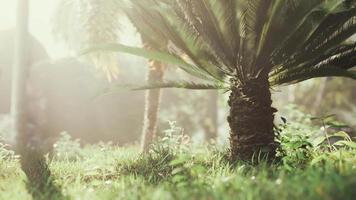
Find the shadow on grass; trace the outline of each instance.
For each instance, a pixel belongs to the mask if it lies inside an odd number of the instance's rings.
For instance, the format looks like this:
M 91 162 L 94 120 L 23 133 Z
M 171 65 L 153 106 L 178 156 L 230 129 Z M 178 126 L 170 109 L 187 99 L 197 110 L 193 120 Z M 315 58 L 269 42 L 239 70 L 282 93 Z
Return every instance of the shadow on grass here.
M 56 185 L 55 184 L 53 179 L 49 168 L 45 158 L 42 153 L 35 150 L 27 150 L 21 152 L 21 167 L 27 177 L 26 183 L 26 187 L 29 193 L 30 193 L 34 200 L 66 200 L 70 198 L 64 196 L 61 191 L 61 188 Z

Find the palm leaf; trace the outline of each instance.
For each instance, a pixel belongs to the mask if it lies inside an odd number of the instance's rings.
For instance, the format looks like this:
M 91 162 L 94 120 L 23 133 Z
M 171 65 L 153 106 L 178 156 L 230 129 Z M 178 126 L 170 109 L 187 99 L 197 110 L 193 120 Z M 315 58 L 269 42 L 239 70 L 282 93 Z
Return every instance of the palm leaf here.
M 179 57 L 178 57 L 167 52 L 159 51 L 148 50 L 143 48 L 133 47 L 121 44 L 101 44 L 103 45 L 98 45 L 82 51 L 81 54 L 86 54 L 97 51 L 102 51 L 117 52 L 126 53 L 147 58 L 148 59 L 156 60 L 170 64 L 176 65 L 180 66 L 183 70 L 192 75 L 207 80 L 211 80 L 210 75 L 191 64 L 190 64 Z
M 177 88 L 181 89 L 200 90 L 228 90 L 228 88 L 222 83 L 218 83 L 218 82 L 214 84 L 208 83 L 199 83 L 188 81 L 163 81 L 165 82 L 160 82 L 145 84 L 147 85 L 127 84 L 119 84 L 113 85 L 110 87 L 106 88 L 96 95 L 95 98 L 99 97 L 113 94 L 124 91 L 131 90 L 137 91 L 142 90 L 160 89 L 167 88 Z
M 227 88 L 228 87 L 221 85 L 223 84 L 213 84 L 203 83 L 199 83 L 184 81 L 166 81 L 164 82 L 152 83 L 148 85 L 141 86 L 137 86 L 133 87 L 133 90 L 145 90 L 149 89 L 166 88 L 178 88 L 182 89 L 199 90 L 205 90 L 218 89 L 222 89 L 226 90 Z
M 177 65 L 190 74 L 206 79 L 223 81 L 231 78 L 238 84 L 243 84 L 252 78 L 269 75 L 272 83 L 292 83 L 320 76 L 344 76 L 353 78 L 353 72 L 348 70 L 354 66 L 355 58 L 355 50 L 343 42 L 356 33 L 355 16 L 355 0 L 267 0 L 219 0 L 150 0 L 144 1 L 132 0 L 133 12 L 129 12 L 133 22 L 141 25 L 145 36 L 152 39 L 163 38 L 168 41 L 167 45 L 157 51 L 149 52 L 120 46 L 119 51 L 141 56 Z M 145 6 L 149 4 L 155 6 Z
M 271 77 L 270 80 L 271 85 L 293 84 L 307 80 L 313 78 L 324 77 L 328 77 L 332 76 L 337 77 L 343 77 L 350 78 L 356 80 L 356 71 L 352 71 L 346 70 L 336 66 L 328 66 L 328 67 L 300 70 L 294 73 L 288 72 L 290 73 L 285 73 L 276 75 L 275 77 Z

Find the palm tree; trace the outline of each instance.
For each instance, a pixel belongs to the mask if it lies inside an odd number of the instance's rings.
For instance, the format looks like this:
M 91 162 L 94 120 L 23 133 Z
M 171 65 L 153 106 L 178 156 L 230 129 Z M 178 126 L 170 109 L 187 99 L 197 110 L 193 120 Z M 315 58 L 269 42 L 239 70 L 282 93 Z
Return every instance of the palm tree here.
M 155 37 L 169 41 L 167 51 L 148 51 L 143 49 L 116 44 L 102 45 L 99 49 L 124 52 L 179 65 L 182 69 L 214 84 L 166 81 L 150 85 L 141 89 L 172 87 L 195 89 L 220 88 L 223 84 L 231 92 L 228 102 L 230 109 L 228 120 L 230 127 L 230 156 L 232 160 L 240 159 L 249 160 L 258 152 L 273 158 L 278 145 L 275 141 L 274 126 L 274 115 L 277 110 L 271 106 L 272 102 L 270 89 L 274 86 L 292 84 L 316 77 L 338 76 L 356 79 L 356 72 L 351 70 L 356 64 L 356 43 L 349 43 L 345 41 L 356 33 L 356 9 L 354 0 L 298 0 L 222 0 L 218 1 L 212 0 L 132 0 L 129 8 L 141 9 L 140 16 L 151 30 L 159 30 L 159 34 L 148 34 L 148 36 Z
M 157 134 L 157 126 L 159 113 L 161 94 L 161 89 L 157 88 L 156 89 L 148 90 L 146 91 L 145 104 L 144 122 L 143 126 L 141 144 L 141 151 L 146 154 L 149 150 L 149 148 Z M 153 60 L 149 60 L 149 67 L 147 75 L 147 82 L 149 83 L 162 82 L 163 80 L 165 66 L 161 62 Z M 150 49 L 148 42 L 144 45 L 149 49 Z
M 100 43 L 116 42 L 119 38 L 118 32 L 120 20 L 120 13 L 117 5 L 117 1 L 113 0 L 90 0 L 86 1 L 76 0 L 61 0 L 55 12 L 54 17 L 53 33 L 57 37 L 65 42 L 71 50 L 74 50 L 76 54 L 83 48 Z M 99 51 L 94 53 L 89 54 L 85 59 L 89 61 L 102 71 L 109 81 L 117 78 L 119 73 L 117 63 L 117 55 L 106 53 Z
M 122 19 L 121 14 L 126 11 L 121 9 L 120 2 L 113 0 L 100 0 L 78 1 L 63 0 L 60 7 L 57 11 L 56 18 L 57 35 L 66 40 L 70 45 L 80 49 L 90 46 L 94 46 L 99 44 L 116 42 L 118 39 L 118 30 L 120 27 L 119 20 Z M 149 148 L 153 141 L 156 135 L 159 109 L 160 105 L 161 91 L 158 87 L 158 89 L 150 90 L 146 91 L 145 105 L 145 109 L 143 127 L 141 145 L 142 152 L 148 152 Z M 165 40 L 149 37 L 145 29 L 141 28 L 146 25 L 141 22 L 145 19 L 139 19 L 136 14 L 132 14 L 140 10 L 130 10 L 133 12 L 126 12 L 126 14 L 139 33 L 144 33 L 141 38 L 144 48 L 148 50 L 162 50 L 166 45 Z M 111 54 L 105 53 L 101 51 L 97 51 L 89 55 L 89 60 L 93 61 L 96 66 L 106 73 L 109 80 L 117 78 L 118 74 L 116 63 L 116 57 Z M 147 82 L 151 84 L 163 81 L 165 66 L 161 62 L 154 60 L 149 60 L 148 65 Z M 73 16 L 80 16 L 74 21 Z M 77 29 L 78 22 L 82 27 Z
M 140 15 L 140 12 L 142 12 L 142 4 L 137 3 L 136 6 L 131 9 L 122 9 L 131 22 L 135 27 L 140 35 L 142 40 L 143 46 L 146 50 L 151 51 L 163 50 L 167 45 L 167 41 L 159 30 L 152 29 L 146 22 L 144 15 Z M 161 92 L 161 88 L 157 88 L 146 91 L 144 120 L 142 136 L 141 143 L 141 150 L 143 153 L 147 153 L 151 144 L 152 144 L 157 133 L 157 129 L 158 115 L 160 106 Z M 165 69 L 165 65 L 159 61 L 150 59 L 149 62 L 149 67 L 146 80 L 148 84 L 154 84 L 158 82 L 162 82 L 163 80 Z M 156 14 L 150 10 L 145 10 L 146 15 Z

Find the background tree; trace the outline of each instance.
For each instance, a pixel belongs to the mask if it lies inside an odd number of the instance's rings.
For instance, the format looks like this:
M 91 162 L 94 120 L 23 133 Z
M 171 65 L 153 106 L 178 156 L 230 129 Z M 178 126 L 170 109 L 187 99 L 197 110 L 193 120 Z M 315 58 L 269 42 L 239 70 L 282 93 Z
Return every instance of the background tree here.
M 146 91 L 145 108 L 143 127 L 142 137 L 141 142 L 141 148 L 142 152 L 147 153 L 149 148 L 157 134 L 158 114 L 159 114 L 161 94 L 161 88 L 155 88 L 157 89 L 148 90 Z M 153 31 L 155 32 L 150 32 L 150 30 L 147 26 L 146 19 L 140 17 L 142 16 L 138 14 L 143 10 L 138 6 L 128 12 L 126 14 L 140 35 L 142 40 L 143 46 L 146 50 L 163 50 L 167 45 L 167 41 L 162 34 L 159 35 L 157 34 L 158 30 Z M 147 75 L 146 80 L 148 84 L 154 84 L 158 82 L 162 82 L 164 76 L 165 66 L 160 61 L 154 60 L 149 60 L 149 67 Z M 147 15 L 154 14 L 148 10 Z
M 153 8 L 158 5 L 152 1 L 142 1 L 130 0 L 120 6 L 133 24 L 141 35 L 144 48 L 150 51 L 158 51 L 169 50 L 169 40 L 159 27 L 151 26 L 156 21 L 150 21 L 151 19 L 158 20 L 162 20 L 162 17 L 153 9 L 146 9 L 149 8 Z M 146 107 L 142 139 L 142 149 L 144 152 L 148 152 L 149 147 L 157 133 L 157 123 L 160 100 L 160 95 L 161 91 L 158 87 L 153 89 L 148 90 L 146 94 Z M 202 123 L 205 130 L 207 138 L 211 139 L 215 139 L 217 135 L 217 92 L 212 91 L 207 100 L 208 104 L 207 116 Z M 161 62 L 155 59 L 151 59 L 147 82 L 152 85 L 162 82 L 165 69 Z
M 102 46 L 101 49 L 125 52 L 180 65 L 181 68 L 194 75 L 209 81 L 215 81 L 218 85 L 226 84 L 231 93 L 228 103 L 231 109 L 228 121 L 231 129 L 230 138 L 230 151 L 232 160 L 239 158 L 249 160 L 258 152 L 274 157 L 276 145 L 273 127 L 274 114 L 277 110 L 271 106 L 272 102 L 270 88 L 275 85 L 292 84 L 316 77 L 339 76 L 356 79 L 356 72 L 351 70 L 356 64 L 356 44 L 344 42 L 356 32 L 356 14 L 355 1 L 348 0 L 344 1 L 334 0 L 330 1 L 314 0 L 291 1 L 275 0 L 263 1 L 257 0 L 243 1 L 227 0 L 221 1 L 199 0 L 161 0 L 151 0 L 149 1 L 132 1 L 132 7 L 139 5 L 141 10 L 156 13 L 154 15 L 143 12 L 139 13 L 152 30 L 159 30 L 169 42 L 170 48 L 166 51 L 149 51 L 117 44 Z M 161 87 L 174 87 L 195 89 L 210 88 L 212 85 L 169 82 L 154 84 L 142 89 Z M 150 34 L 154 37 L 160 34 Z
M 73 1 L 63 0 L 63 4 L 58 10 L 56 16 L 57 22 L 56 29 L 61 30 L 58 35 L 63 38 L 70 44 L 76 46 L 80 49 L 90 46 L 101 44 L 116 42 L 118 39 L 118 31 L 120 26 L 119 21 L 121 12 L 120 7 L 120 1 L 108 0 Z M 160 105 L 161 91 L 160 89 L 146 91 L 144 120 L 141 144 L 142 152 L 147 152 L 148 148 L 156 134 L 159 109 Z M 117 61 L 115 56 L 97 50 L 96 52 L 88 54 L 90 58 L 98 68 L 102 69 L 108 76 L 109 80 L 117 78 L 118 72 L 117 67 L 114 66 Z M 149 67 L 147 75 L 147 82 L 151 84 L 158 82 L 162 82 L 165 68 L 161 62 L 153 60 L 148 61 Z M 146 35 L 140 39 L 147 50 L 160 50 L 167 45 L 164 40 Z M 137 19 L 136 15 L 130 13 L 126 13 L 129 18 L 139 33 L 145 31 L 143 19 Z M 79 13 L 79 19 L 74 21 L 78 22 L 83 27 L 76 32 L 70 28 L 78 25 L 72 21 L 73 14 Z M 79 44 L 77 38 L 85 36 L 84 39 L 79 40 Z
M 54 35 L 60 39 L 64 40 L 69 47 L 74 50 L 75 55 L 82 49 L 100 43 L 104 43 L 117 42 L 119 38 L 118 33 L 120 22 L 120 13 L 117 6 L 118 2 L 113 0 L 90 0 L 86 1 L 74 0 L 61 0 L 57 9 L 54 15 Z M 117 56 L 111 53 L 99 51 L 87 55 L 86 59 L 96 66 L 106 76 L 109 81 L 116 79 L 119 73 L 118 68 Z
M 28 77 L 30 66 L 29 50 L 31 46 L 29 33 L 28 31 L 29 9 L 29 0 L 19 0 L 18 2 L 16 30 L 15 34 L 14 61 L 12 76 L 11 112 L 13 125 L 12 129 L 16 139 L 16 144 L 15 146 L 16 152 L 20 154 L 21 158 L 21 167 L 28 179 L 27 186 L 28 189 L 35 199 L 47 199 L 61 196 L 60 190 L 53 184 L 49 170 L 41 148 L 40 141 L 37 140 L 39 136 L 37 122 L 29 110 L 31 106 L 31 100 L 28 96 L 29 88 L 28 81 Z M 45 196 L 42 194 L 48 194 L 51 196 Z M 51 190 L 48 193 L 44 190 Z
M 17 19 L 14 54 L 14 60 L 12 76 L 11 113 L 13 120 L 13 133 L 16 138 L 16 148 L 20 153 L 20 154 L 24 152 L 23 148 L 27 147 L 28 138 L 27 127 L 26 104 L 26 85 L 28 70 L 28 41 L 29 37 L 28 28 L 28 22 L 29 4 L 28 0 L 18 1 Z
M 214 90 L 210 90 L 206 96 L 207 102 L 207 117 L 205 118 L 204 119 L 203 125 L 205 129 L 206 135 L 206 139 L 215 139 L 217 138 L 218 130 L 218 98 L 219 96 L 218 91 Z

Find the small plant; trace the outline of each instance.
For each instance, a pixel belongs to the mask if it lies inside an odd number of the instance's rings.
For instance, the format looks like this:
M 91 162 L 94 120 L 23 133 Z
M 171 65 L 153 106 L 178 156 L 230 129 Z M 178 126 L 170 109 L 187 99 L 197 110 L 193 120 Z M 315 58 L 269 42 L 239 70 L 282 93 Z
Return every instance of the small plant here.
M 132 175 L 136 177 L 141 176 L 145 178 L 148 182 L 152 183 L 156 183 L 166 179 L 170 176 L 173 169 L 169 164 L 174 158 L 172 152 L 167 149 L 163 148 L 154 148 L 147 154 L 142 154 L 137 158 L 128 162 L 123 163 L 119 162 L 116 168 L 120 175 Z
M 337 132 L 318 137 L 313 141 L 315 141 L 314 152 L 314 156 L 310 163 L 310 165 L 314 166 L 318 166 L 325 165 L 325 163 L 331 164 L 336 166 L 339 170 L 344 170 L 345 166 L 345 163 L 356 163 L 356 142 L 352 140 L 352 139 L 346 132 L 342 131 L 337 131 Z
M 318 127 L 314 126 L 311 120 L 311 116 L 306 114 L 302 112 L 294 105 L 285 106 L 285 110 L 288 112 L 289 116 L 293 121 L 293 123 L 291 123 L 286 119 L 282 117 L 283 124 L 276 127 L 277 136 L 277 142 L 281 144 L 277 152 L 277 156 L 281 161 L 283 165 L 286 169 L 290 171 L 297 167 L 306 167 L 312 156 L 313 149 L 313 145 L 310 140 L 313 136 L 317 135 L 319 131 Z
M 11 145 L 4 144 L 0 142 L 0 162 L 2 162 L 13 161 L 17 159 L 18 157 L 19 156 L 15 155 L 14 151 L 9 150 L 10 146 Z
M 151 146 L 151 151 L 154 151 L 161 148 L 165 149 L 170 152 L 179 154 L 182 153 L 186 153 L 190 148 L 190 138 L 189 136 L 184 134 L 184 129 L 176 125 L 176 122 L 170 121 L 168 122 L 170 128 L 164 131 L 164 135 L 159 141 L 152 145 Z
M 325 163 L 331 164 L 335 163 L 340 170 L 346 161 L 346 159 L 352 162 L 356 154 L 356 144 L 344 129 L 350 129 L 346 125 L 334 119 L 334 115 L 329 115 L 321 117 L 313 117 L 309 115 L 306 115 L 299 111 L 290 112 L 295 121 L 293 123 L 289 123 L 284 119 L 284 124 L 280 125 L 277 129 L 279 135 L 278 140 L 281 145 L 278 151 L 278 156 L 281 160 L 284 168 L 290 171 L 296 168 L 304 168 L 308 166 L 318 166 L 325 165 Z
M 78 139 L 73 140 L 71 136 L 68 133 L 64 132 L 60 134 L 62 135 L 61 136 L 60 139 L 53 145 L 54 149 L 54 155 L 57 160 L 70 161 L 75 161 L 79 160 L 84 156 L 81 154 L 82 150 L 81 152 L 80 140 Z
M 280 157 L 284 167 L 288 170 L 293 170 L 294 168 L 301 167 L 305 167 L 308 163 L 312 157 L 313 148 L 312 144 L 308 141 L 309 137 L 305 135 L 300 135 L 282 134 L 280 137 L 280 143 L 281 145 L 279 150 L 277 154 L 278 157 Z
M 184 170 L 186 172 L 187 167 L 186 162 L 192 159 L 188 154 L 191 149 L 190 142 L 190 138 L 184 134 L 183 129 L 177 126 L 175 122 L 169 122 L 170 128 L 164 131 L 164 136 L 159 140 L 155 143 L 150 146 L 149 154 L 145 155 L 142 155 L 131 163 L 125 164 L 119 164 L 118 169 L 119 172 L 125 174 L 132 174 L 136 176 L 142 176 L 150 182 L 154 183 L 165 180 L 171 180 L 175 182 L 181 180 L 181 176 Z

